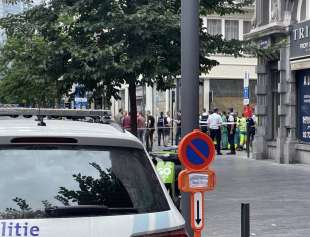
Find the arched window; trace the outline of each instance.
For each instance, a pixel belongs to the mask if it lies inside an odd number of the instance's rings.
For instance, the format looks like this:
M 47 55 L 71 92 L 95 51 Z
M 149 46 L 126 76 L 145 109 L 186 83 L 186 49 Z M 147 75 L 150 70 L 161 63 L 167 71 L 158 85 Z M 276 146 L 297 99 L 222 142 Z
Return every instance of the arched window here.
M 299 22 L 300 22 L 310 19 L 310 0 L 299 0 L 298 5 L 297 14 L 297 18 Z

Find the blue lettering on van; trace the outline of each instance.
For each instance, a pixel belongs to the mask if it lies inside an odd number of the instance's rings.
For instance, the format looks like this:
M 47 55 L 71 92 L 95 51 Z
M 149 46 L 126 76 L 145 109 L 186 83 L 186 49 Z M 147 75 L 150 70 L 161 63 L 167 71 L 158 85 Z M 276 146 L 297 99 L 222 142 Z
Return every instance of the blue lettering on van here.
M 24 237 L 39 236 L 39 232 L 40 230 L 38 226 L 31 226 L 26 222 L 22 224 L 18 222 L 14 223 L 15 222 L 0 222 L 0 231 L 1 237 Z

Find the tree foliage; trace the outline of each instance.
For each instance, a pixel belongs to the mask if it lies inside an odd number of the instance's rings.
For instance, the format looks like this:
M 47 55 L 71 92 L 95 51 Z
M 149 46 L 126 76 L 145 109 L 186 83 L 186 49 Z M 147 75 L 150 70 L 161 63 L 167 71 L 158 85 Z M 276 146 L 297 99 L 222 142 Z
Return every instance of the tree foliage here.
M 130 104 L 132 119 L 132 131 L 136 134 L 136 85 L 157 85 L 157 89 L 162 90 L 172 87 L 176 78 L 180 73 L 181 56 L 180 47 L 180 10 L 181 0 L 96 0 L 92 1 L 76 0 L 51 0 L 46 4 L 42 4 L 29 10 L 22 14 L 3 19 L 0 24 L 7 34 L 8 40 L 2 50 L 1 60 L 3 67 L 1 71 L 4 78 L 2 83 L 13 92 L 18 85 L 28 85 L 28 89 L 35 98 L 40 98 L 34 91 L 40 93 L 42 89 L 42 81 L 47 82 L 50 91 L 58 91 L 57 79 L 62 76 L 62 93 L 67 91 L 73 83 L 83 84 L 88 91 L 96 92 L 100 86 L 104 86 L 106 90 L 106 96 L 119 98 L 118 94 L 121 84 L 129 85 Z M 208 72 L 219 63 L 207 57 L 213 54 L 230 54 L 238 56 L 243 49 L 242 43 L 236 40 L 227 41 L 219 35 L 214 36 L 207 33 L 201 22 L 200 37 L 201 41 L 200 54 L 200 69 L 203 74 Z M 251 3 L 247 0 L 240 3 L 230 0 L 201 0 L 201 10 L 202 14 L 216 13 L 221 15 L 236 13 L 241 13 L 244 6 Z M 26 100 L 33 101 L 33 98 L 27 96 L 25 92 L 15 94 Z M 20 44 L 17 54 L 11 52 L 12 48 L 11 44 Z M 3 90 L 1 95 L 8 95 Z M 11 2 L 16 0 L 7 0 Z

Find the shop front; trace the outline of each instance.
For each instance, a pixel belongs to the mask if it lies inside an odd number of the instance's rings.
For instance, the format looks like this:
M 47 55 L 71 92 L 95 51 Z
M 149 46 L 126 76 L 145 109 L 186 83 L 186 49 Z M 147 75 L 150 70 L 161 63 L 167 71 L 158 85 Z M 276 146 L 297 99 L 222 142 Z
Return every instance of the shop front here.
M 294 163 L 305 163 L 310 164 L 310 9 L 310 0 L 299 0 L 289 1 L 271 0 L 267 1 L 263 0 L 256 0 L 256 12 L 253 24 L 253 29 L 244 37 L 256 43 L 259 48 L 266 49 L 264 53 L 259 54 L 258 59 L 258 64 L 256 69 L 257 75 L 257 85 L 255 90 L 257 98 L 257 104 L 255 112 L 258 118 L 257 131 L 255 138 L 252 157 L 255 159 L 272 159 L 276 162 L 285 164 Z
M 296 161 L 303 163 L 310 163 L 310 21 L 305 21 L 295 25 L 291 28 L 290 37 L 290 62 L 292 74 L 296 81 L 296 97 L 297 101 L 296 121 L 297 125 L 296 136 L 297 140 L 296 149 Z

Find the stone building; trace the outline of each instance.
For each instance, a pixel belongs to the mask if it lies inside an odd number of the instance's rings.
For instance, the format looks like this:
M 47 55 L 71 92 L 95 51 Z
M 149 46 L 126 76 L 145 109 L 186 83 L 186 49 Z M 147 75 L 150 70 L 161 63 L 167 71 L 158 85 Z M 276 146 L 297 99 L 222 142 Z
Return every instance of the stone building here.
M 256 6 L 255 19 L 253 20 L 254 28 L 246 37 L 255 41 L 260 48 L 272 51 L 271 49 L 279 48 L 277 53 L 258 57 L 257 72 L 258 76 L 256 92 L 257 98 L 256 114 L 258 115 L 258 128 L 255 140 L 254 152 L 253 156 L 257 159 L 273 159 L 279 163 L 310 163 L 310 39 L 310 35 L 309 31 L 310 25 L 310 0 L 256 0 Z

